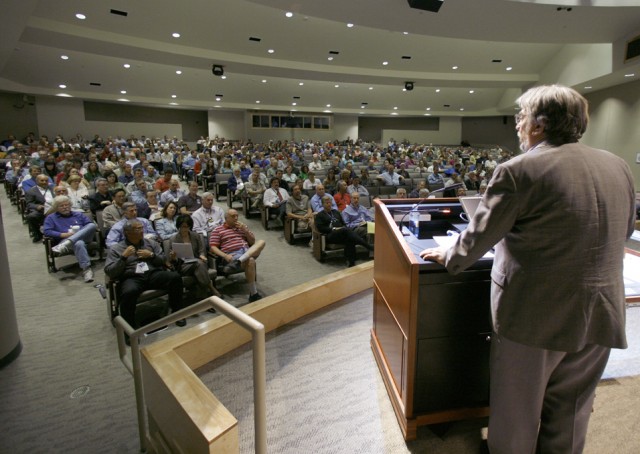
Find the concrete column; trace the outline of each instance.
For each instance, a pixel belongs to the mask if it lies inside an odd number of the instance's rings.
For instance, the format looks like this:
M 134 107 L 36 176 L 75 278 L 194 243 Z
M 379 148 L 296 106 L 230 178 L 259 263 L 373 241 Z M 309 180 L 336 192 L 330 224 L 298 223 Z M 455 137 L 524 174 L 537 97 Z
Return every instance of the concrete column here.
M 18 357 L 22 349 L 22 345 L 19 336 L 12 285 L 7 252 L 2 215 L 2 207 L 0 202 L 0 368 L 4 367 Z

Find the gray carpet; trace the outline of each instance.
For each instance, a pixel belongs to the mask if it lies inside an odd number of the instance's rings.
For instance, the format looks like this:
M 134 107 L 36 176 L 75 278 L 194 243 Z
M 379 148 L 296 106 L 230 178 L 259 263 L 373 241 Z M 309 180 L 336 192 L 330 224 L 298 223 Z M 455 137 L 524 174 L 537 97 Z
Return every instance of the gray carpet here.
M 117 357 L 114 330 L 109 322 L 105 303 L 91 284 L 84 284 L 77 266 L 51 275 L 46 270 L 43 245 L 33 245 L 15 209 L 0 190 L 0 196 L 23 351 L 19 358 L 0 371 L 0 453 L 138 453 L 137 423 L 132 379 Z M 478 431 L 483 421 L 456 422 L 441 437 L 429 428 L 420 428 L 418 442 L 404 443 L 369 348 L 371 313 L 370 294 L 366 292 L 269 335 L 268 347 L 268 438 L 271 452 L 286 453 L 316 452 L 361 453 L 477 453 Z M 630 349 L 621 357 L 612 356 L 612 377 L 600 385 L 587 446 L 588 453 L 640 453 L 638 413 L 640 406 L 640 379 L 635 368 L 627 375 L 625 364 L 637 364 L 639 354 L 640 308 L 629 309 Z M 258 287 L 265 295 L 343 268 L 341 260 L 321 264 L 314 260 L 307 245 L 286 245 L 281 230 L 264 232 L 258 220 L 248 220 L 250 227 L 268 244 L 258 262 Z M 242 452 L 250 452 L 253 441 L 251 392 L 247 392 L 247 352 L 241 349 L 218 360 L 219 370 L 209 365 L 197 371 L 240 421 Z M 218 281 L 228 300 L 238 306 L 246 303 L 247 289 L 242 277 Z M 213 316 L 207 313 L 188 320 L 190 326 Z M 96 283 L 103 282 L 102 263 L 96 263 Z M 155 337 L 167 336 L 181 328 L 173 327 Z

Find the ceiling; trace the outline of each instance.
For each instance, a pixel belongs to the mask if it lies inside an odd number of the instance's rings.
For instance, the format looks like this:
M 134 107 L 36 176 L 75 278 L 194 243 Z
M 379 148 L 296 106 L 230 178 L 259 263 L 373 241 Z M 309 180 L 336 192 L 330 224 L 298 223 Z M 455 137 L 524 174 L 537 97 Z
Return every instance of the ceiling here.
M 482 116 L 512 114 L 515 99 L 522 90 L 537 83 L 564 83 L 586 93 L 639 79 L 640 57 L 625 63 L 621 53 L 626 40 L 640 35 L 640 0 L 445 0 L 438 14 L 410 8 L 406 0 L 135 0 L 3 0 L 3 38 L 0 44 L 0 90 L 36 95 L 69 95 L 80 99 L 190 109 L 228 109 L 374 115 Z M 212 75 L 212 64 L 223 66 L 226 79 Z M 413 91 L 402 91 L 406 81 L 415 82 Z M 126 11 L 127 15 L 112 14 L 110 10 Z M 86 20 L 76 18 L 76 13 L 85 14 Z

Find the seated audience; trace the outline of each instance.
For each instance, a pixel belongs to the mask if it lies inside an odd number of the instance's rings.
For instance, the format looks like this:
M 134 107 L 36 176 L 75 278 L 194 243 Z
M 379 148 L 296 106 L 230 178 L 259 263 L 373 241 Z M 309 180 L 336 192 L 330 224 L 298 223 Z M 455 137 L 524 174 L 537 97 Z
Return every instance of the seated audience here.
M 270 180 L 270 188 L 264 192 L 263 201 L 264 206 L 278 211 L 277 217 L 281 222 L 286 212 L 286 202 L 289 198 L 288 192 L 280 187 L 280 183 L 279 178 L 275 177 Z
M 113 225 L 122 219 L 123 215 L 123 205 L 126 201 L 126 191 L 122 188 L 121 188 L 114 191 L 112 197 L 112 203 L 103 209 L 103 225 L 106 230 L 110 229 Z M 105 235 L 106 238 L 106 232 Z
M 369 192 L 367 188 L 361 184 L 360 180 L 361 182 L 360 176 L 357 175 L 352 178 L 352 184 L 347 187 L 347 191 L 351 196 L 354 192 L 358 192 L 362 197 L 367 197 L 369 196 Z
M 26 213 L 25 218 L 33 235 L 33 242 L 36 243 L 42 241 L 41 227 L 45 219 L 46 207 L 47 201 L 50 205 L 55 197 L 49 184 L 49 179 L 45 174 L 36 175 L 36 185 L 25 192 Z
M 318 184 L 316 187 L 316 191 L 310 200 L 311 207 L 314 213 L 317 213 L 323 210 L 323 204 L 322 199 L 325 194 L 325 189 L 323 184 Z M 332 198 L 333 202 L 332 203 L 332 209 L 338 210 L 337 203 L 336 205 L 335 199 Z
M 308 196 L 302 194 L 301 186 L 297 185 L 293 187 L 293 188 L 291 197 L 286 201 L 286 214 L 288 218 L 296 220 L 296 232 L 302 232 L 309 231 L 313 222 L 314 216 L 310 205 Z
M 180 274 L 174 271 L 164 270 L 165 259 L 162 249 L 157 242 L 144 238 L 144 225 L 137 219 L 127 219 L 122 227 L 123 235 L 122 240 L 112 245 L 107 256 L 104 271 L 110 278 L 121 280 L 119 299 L 120 303 L 120 314 L 134 329 L 139 327 L 135 318 L 135 311 L 139 295 L 146 290 L 159 289 L 166 290 L 168 294 L 169 305 L 174 312 L 183 308 L 182 296 L 183 292 L 182 280 Z M 178 327 L 187 325 L 184 319 L 177 322 Z
M 194 223 L 193 230 L 202 235 L 208 240 L 213 230 L 224 222 L 224 211 L 219 207 L 214 204 L 214 195 L 209 192 L 205 192 L 202 196 L 202 206 L 192 214 L 192 218 Z
M 225 216 L 225 222 L 214 229 L 209 239 L 209 244 L 213 253 L 217 256 L 221 257 L 226 263 L 223 269 L 226 274 L 230 274 L 243 269 L 249 286 L 249 302 L 253 302 L 262 298 L 257 290 L 256 281 L 256 260 L 265 246 L 264 240 L 256 240 L 254 234 L 250 231 L 246 225 L 238 221 L 238 212 L 233 209 L 229 209 Z
M 402 199 L 407 198 L 407 193 L 405 188 L 400 188 L 402 187 L 398 188 L 397 188 L 395 196 L 395 198 Z
M 177 202 L 179 210 L 181 214 L 187 214 L 191 215 L 202 206 L 202 198 L 198 194 L 199 185 L 195 179 L 189 183 L 188 189 L 188 193 L 182 196 Z
M 369 210 L 360 204 L 360 193 L 354 192 L 351 196 L 351 204 L 348 206 L 341 212 L 342 218 L 347 228 L 354 230 L 360 237 L 366 240 L 368 235 L 367 222 L 373 222 L 374 220 Z
M 159 205 L 162 207 L 168 203 L 168 202 L 173 201 L 177 203 L 180 198 L 185 195 L 185 191 L 180 188 L 180 182 L 176 179 L 172 179 L 169 184 L 169 189 L 161 194 Z
M 69 197 L 71 201 L 73 211 L 83 212 L 89 209 L 89 205 L 88 198 L 89 194 L 88 189 L 83 185 L 81 183 L 82 178 L 77 175 L 71 175 L 67 181 L 68 185 L 67 189 Z
M 179 272 L 181 276 L 193 276 L 197 283 L 196 299 L 199 300 L 206 298 L 212 295 L 221 296 L 213 284 L 209 276 L 208 269 L 208 260 L 207 255 L 208 245 L 203 236 L 193 231 L 193 221 L 190 216 L 181 214 L 177 218 L 178 232 L 169 239 L 170 254 L 169 254 L 170 266 L 174 269 Z M 177 243 L 186 243 L 192 246 L 194 260 L 185 261 L 178 258 L 173 250 L 173 245 Z
M 395 172 L 395 168 L 394 168 L 393 164 L 386 164 L 386 172 L 380 173 L 376 178 L 381 181 L 384 185 L 389 186 L 398 186 L 404 184 L 404 177 Z
M 97 211 L 101 211 L 103 210 L 112 203 L 112 195 L 108 189 L 108 184 L 106 179 L 99 177 L 101 178 L 96 178 L 95 183 L 96 191 L 88 197 L 89 202 L 89 206 L 92 213 L 96 215 Z
M 106 238 L 106 246 L 109 248 L 115 244 L 124 240 L 124 227 L 127 220 L 137 219 L 144 228 L 144 234 L 145 238 L 155 240 L 157 239 L 157 234 L 152 225 L 151 222 L 144 218 L 137 217 L 137 209 L 135 204 L 131 202 L 125 202 L 122 207 L 123 214 L 123 218 L 112 226 Z
M 83 272 L 83 277 L 85 282 L 92 282 L 94 278 L 90 260 L 87 249 L 87 244 L 94 240 L 96 229 L 96 225 L 83 213 L 72 211 L 70 198 L 66 196 L 58 196 L 54 198 L 52 205 L 53 213 L 47 216 L 44 222 L 44 234 L 49 237 L 53 238 L 57 244 L 53 246 L 52 252 L 57 255 L 62 255 L 73 252 Z
M 266 186 L 260 177 L 265 176 L 260 172 L 259 167 L 257 170 L 254 165 L 254 170 L 249 178 L 248 182 L 245 185 L 245 195 L 249 198 L 249 202 L 252 207 L 257 207 L 262 201 L 263 195 L 266 190 Z
M 343 180 L 339 181 L 337 186 L 337 190 L 334 196 L 334 199 L 338 208 L 338 211 L 342 212 L 351 202 L 351 198 L 347 190 L 347 183 Z
M 161 217 L 157 218 L 154 222 L 155 229 L 158 235 L 161 240 L 167 240 L 174 236 L 178 231 L 176 223 L 178 212 L 178 207 L 177 203 L 172 201 L 166 204 L 161 211 Z
M 355 266 L 356 257 L 356 245 L 360 245 L 364 247 L 368 250 L 372 250 L 372 246 L 353 230 L 346 227 L 340 212 L 332 208 L 332 198 L 329 194 L 322 197 L 323 210 L 317 213 L 315 219 L 315 223 L 317 230 L 321 233 L 326 235 L 326 239 L 330 243 L 344 244 L 344 254 L 349 267 Z

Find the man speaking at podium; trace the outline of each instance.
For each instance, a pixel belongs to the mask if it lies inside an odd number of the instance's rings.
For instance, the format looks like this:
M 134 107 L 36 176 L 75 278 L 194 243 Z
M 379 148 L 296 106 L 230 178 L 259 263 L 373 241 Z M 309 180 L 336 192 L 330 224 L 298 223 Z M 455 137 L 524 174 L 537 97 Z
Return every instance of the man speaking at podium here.
M 523 154 L 498 166 L 473 219 L 452 248 L 426 249 L 420 253 L 422 258 L 443 264 L 453 274 L 463 271 L 495 246 L 495 257 L 492 270 L 491 303 L 493 330 L 490 366 L 491 374 L 488 443 L 491 454 L 539 452 L 546 453 L 580 453 L 583 449 L 596 386 L 606 365 L 611 348 L 626 348 L 625 323 L 625 301 L 622 271 L 625 242 L 633 232 L 635 216 L 634 182 L 628 166 L 622 159 L 606 151 L 594 149 L 578 143 L 588 124 L 587 100 L 571 88 L 553 85 L 532 88 L 516 100 L 521 110 L 516 117 L 516 128 Z

